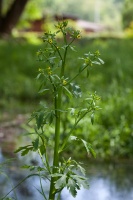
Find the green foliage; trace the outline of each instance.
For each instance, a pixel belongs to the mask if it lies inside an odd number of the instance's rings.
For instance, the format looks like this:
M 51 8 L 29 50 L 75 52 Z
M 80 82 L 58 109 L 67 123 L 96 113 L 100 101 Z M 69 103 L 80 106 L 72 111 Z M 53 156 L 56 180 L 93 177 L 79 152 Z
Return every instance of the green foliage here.
M 105 62 L 104 67 L 89 67 L 89 76 L 86 80 L 87 71 L 83 72 L 79 78 L 78 83 L 75 80 L 74 84 L 82 88 L 81 94 L 86 98 L 90 97 L 90 92 L 92 93 L 97 90 L 102 97 L 102 101 L 100 101 L 100 105 L 101 109 L 98 115 L 94 120 L 95 126 L 91 126 L 91 118 L 82 119 L 79 127 L 78 125 L 72 134 L 80 138 L 81 132 L 83 135 L 83 139 L 92 143 L 97 155 L 97 158 L 101 157 L 105 159 L 132 158 L 133 152 L 132 140 L 133 138 L 132 132 L 133 132 L 132 124 L 133 118 L 132 114 L 133 112 L 132 98 L 133 100 L 132 81 L 133 74 L 132 65 L 132 59 L 133 45 L 131 39 L 115 39 L 103 38 L 87 39 L 83 38 L 77 42 L 72 46 L 77 46 L 77 52 L 73 51 L 68 52 L 68 56 L 66 74 L 72 78 L 76 72 L 78 73 L 83 60 L 75 59 L 75 56 L 80 57 L 88 52 L 88 48 L 93 50 L 99 49 Z M 0 115 L 0 120 L 3 120 L 3 113 L 6 112 L 11 113 L 10 118 L 18 113 L 26 113 L 31 112 L 39 101 L 43 99 L 51 105 L 52 101 L 50 97 L 51 92 L 47 90 L 37 95 L 36 91 L 41 89 L 38 81 L 33 81 L 36 75 L 38 68 L 38 64 L 34 55 L 36 50 L 44 47 L 40 45 L 34 45 L 20 39 L 19 41 L 14 39 L 10 41 L 0 41 L 1 48 L 0 51 L 1 62 L 0 69 L 1 70 L 0 77 L 0 92 L 1 96 L 0 101 L 0 107 L 2 111 Z M 81 98 L 72 98 L 72 86 L 62 85 L 70 91 L 69 93 L 64 89 L 63 91 L 67 96 L 63 104 L 65 106 L 70 96 L 71 106 L 70 104 L 68 111 L 63 114 L 62 119 L 63 120 L 62 124 L 64 135 L 63 140 L 69 132 L 71 126 L 75 119 L 73 113 L 77 113 L 80 109 L 80 104 L 87 106 L 87 102 L 79 99 Z M 84 148 L 82 148 L 82 143 L 78 143 L 75 147 L 69 145 L 69 150 L 67 149 L 67 153 L 73 152 L 74 156 L 79 158 L 85 156 Z M 50 140 L 50 144 L 53 138 L 53 129 L 52 124 L 48 132 L 48 126 L 45 130 L 45 133 Z M 47 104 L 44 105 L 44 100 L 40 105 L 41 109 L 47 110 L 47 114 L 51 111 L 45 108 Z M 47 64 L 40 61 L 39 68 Z M 66 124 L 69 120 L 69 126 L 66 130 Z M 89 116 L 93 118 L 93 113 L 88 114 Z M 43 87 L 43 77 L 41 74 L 42 82 L 41 81 Z M 36 118 L 38 115 L 36 110 L 36 112 Z M 80 154 L 76 153 L 80 150 Z M 75 103 L 78 106 L 75 108 Z M 35 137 L 33 133 L 31 136 Z M 46 82 L 48 88 L 48 82 Z M 41 127 L 39 131 L 41 132 Z M 44 93 L 45 99 L 43 96 Z
M 82 92 L 80 86 L 75 83 L 75 82 L 83 72 L 87 72 L 87 78 L 89 70 L 96 65 L 100 65 L 104 63 L 100 57 L 99 51 L 95 51 L 94 53 L 88 52 L 83 57 L 79 57 L 81 62 L 79 68 L 75 74 L 69 77 L 66 72 L 67 68 L 67 60 L 68 52 L 74 50 L 72 44 L 75 40 L 80 38 L 80 31 L 67 27 L 67 21 L 59 22 L 56 26 L 57 30 L 55 33 L 47 32 L 41 37 L 44 43 L 44 47 L 37 52 L 38 61 L 44 63 L 38 71 L 37 80 L 39 79 L 41 82 L 39 93 L 44 96 L 48 94 L 51 99 L 51 103 L 45 104 L 41 103 L 41 108 L 32 114 L 30 121 L 33 121 L 33 125 L 34 131 L 31 133 L 27 133 L 34 135 L 34 139 L 32 140 L 31 144 L 18 148 L 15 153 L 20 152 L 23 157 L 31 151 L 37 151 L 42 161 L 42 166 L 23 166 L 31 170 L 36 170 L 39 174 L 40 178 L 46 177 L 50 182 L 49 200 L 54 200 L 57 193 L 60 194 L 65 186 L 75 198 L 77 192 L 81 187 L 88 188 L 88 184 L 85 175 L 85 171 L 80 164 L 70 158 L 68 160 L 62 159 L 62 152 L 68 147 L 69 139 L 76 145 L 76 142 L 82 142 L 86 150 L 87 154 L 92 154 L 95 158 L 96 156 L 95 152 L 90 144 L 81 137 L 72 136 L 80 122 L 90 113 L 92 125 L 94 121 L 94 113 L 100 108 L 95 104 L 100 98 L 94 93 L 82 98 Z M 65 125 L 69 127 L 69 131 L 65 137 L 64 132 L 62 132 L 63 117 L 71 115 L 72 121 L 74 121 L 70 128 L 70 121 Z M 62 34 L 64 42 L 62 45 L 58 42 L 58 34 Z M 53 162 L 52 165 L 48 155 L 49 150 L 53 150 L 52 156 Z M 55 139 L 51 143 L 47 134 Z M 79 169 L 83 176 L 80 175 L 74 171 Z M 49 132 L 51 126 L 53 126 L 54 131 L 53 133 Z M 70 107 L 76 99 L 77 103 L 71 107 Z M 43 195 L 45 200 L 46 198 L 45 193 Z M 66 137 L 64 140 L 60 139 Z
M 124 28 L 129 28 L 131 24 L 133 21 L 133 13 L 132 15 L 133 11 L 133 1 L 131 0 L 125 0 L 123 8 L 123 12 L 122 16 L 123 20 L 123 24 Z

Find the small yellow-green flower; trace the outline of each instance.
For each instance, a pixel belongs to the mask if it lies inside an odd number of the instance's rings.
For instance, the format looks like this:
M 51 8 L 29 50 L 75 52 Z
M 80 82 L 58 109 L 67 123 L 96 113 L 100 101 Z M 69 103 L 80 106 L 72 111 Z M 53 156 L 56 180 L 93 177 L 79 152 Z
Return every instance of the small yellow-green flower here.
M 51 75 L 52 73 L 50 65 L 48 68 L 47 66 L 47 71 L 48 75 Z
M 41 54 L 40 51 L 37 51 L 36 54 L 38 56 Z
M 50 65 L 48 68 L 47 66 L 47 70 L 50 70 L 51 69 Z
M 51 44 L 54 42 L 52 41 L 54 40 L 50 39 L 47 41 Z
M 40 72 L 42 72 L 42 69 L 40 68 L 37 70 Z
M 67 83 L 67 81 L 65 80 L 63 80 L 63 85 L 66 85 Z
M 77 36 L 77 39 L 81 39 L 81 35 L 79 33 Z
M 51 69 L 49 72 L 48 70 L 48 74 L 51 75 L 52 73 Z

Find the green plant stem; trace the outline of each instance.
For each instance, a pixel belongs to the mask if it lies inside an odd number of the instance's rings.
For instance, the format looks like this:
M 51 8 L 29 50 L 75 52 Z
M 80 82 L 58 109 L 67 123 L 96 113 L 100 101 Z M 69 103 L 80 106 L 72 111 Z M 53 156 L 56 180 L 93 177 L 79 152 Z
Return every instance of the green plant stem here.
M 75 123 L 70 131 L 65 139 L 65 140 L 62 145 L 59 152 L 62 152 L 64 150 L 69 138 L 75 129 L 77 125 L 82 119 L 83 118 L 89 113 L 87 112 L 91 112 L 89 111 L 88 111 L 84 113 Z
M 80 75 L 82 71 L 83 72 L 88 66 L 87 64 L 83 69 L 82 67 L 82 70 L 78 73 L 70 80 L 68 81 L 66 85 L 68 85 L 70 83 Z
M 56 88 L 53 86 L 55 93 L 55 114 L 56 118 L 55 125 L 55 139 L 54 154 L 53 165 L 53 169 L 52 173 L 54 174 L 57 173 L 58 169 L 59 161 L 59 149 L 60 133 L 60 129 L 61 115 L 60 111 L 61 109 L 62 93 L 62 86 L 60 86 L 57 95 L 56 92 Z M 66 36 L 64 33 L 64 41 L 66 45 L 63 60 L 61 55 L 58 49 L 57 51 L 58 53 L 63 62 L 62 63 L 61 71 L 60 74 L 60 78 L 64 76 L 64 74 L 66 62 L 67 51 L 69 46 L 73 41 L 68 45 L 67 44 Z M 49 196 L 49 200 L 54 200 L 55 198 L 56 190 L 54 186 L 54 182 L 56 181 L 56 177 L 51 177 L 50 188 Z
M 55 139 L 54 154 L 53 165 L 53 169 L 52 173 L 54 174 L 56 173 L 58 169 L 57 169 L 59 161 L 59 154 L 58 152 L 59 148 L 60 132 L 60 113 L 59 109 L 60 111 L 61 99 L 61 90 L 59 90 L 58 95 L 58 97 L 55 97 L 55 113 L 56 117 L 55 128 Z M 54 200 L 55 198 L 55 190 L 54 183 L 56 179 L 55 177 L 51 177 L 50 191 L 49 194 L 49 200 Z
M 62 91 L 62 86 L 60 86 L 57 95 L 55 92 L 55 114 L 56 118 L 55 125 L 55 139 L 54 154 L 53 165 L 53 169 L 52 173 L 54 174 L 57 173 L 59 161 L 59 148 L 60 134 L 60 130 L 61 112 L 60 114 L 61 107 Z M 56 191 L 54 185 L 54 183 L 56 179 L 56 177 L 51 177 L 50 191 L 49 194 L 49 200 L 53 200 L 55 199 L 55 195 Z M 64 74 L 65 63 L 67 51 L 67 46 L 64 54 L 64 60 L 62 65 L 60 77 L 62 77 Z

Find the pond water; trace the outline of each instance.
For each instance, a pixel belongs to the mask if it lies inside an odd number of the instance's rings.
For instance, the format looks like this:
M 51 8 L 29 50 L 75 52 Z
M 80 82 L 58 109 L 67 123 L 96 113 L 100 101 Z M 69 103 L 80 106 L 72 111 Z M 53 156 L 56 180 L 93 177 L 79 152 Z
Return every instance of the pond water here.
M 89 163 L 89 159 L 85 164 L 90 187 L 89 191 L 83 188 L 77 194 L 76 198 L 71 197 L 71 196 L 67 190 L 68 189 L 64 189 L 60 200 L 84 200 L 82 199 L 89 200 L 133 200 L 133 163 L 116 163 L 118 164 L 112 163 Z M 11 190 L 12 187 L 25 177 L 28 173 L 27 171 L 23 170 L 18 166 L 25 160 L 21 160 L 14 159 L 5 166 L 0 170 L 3 170 L 3 174 L 0 174 L 0 199 Z M 14 197 L 14 199 L 21 200 L 44 200 L 41 195 L 38 191 L 40 188 L 40 182 L 38 177 L 31 177 L 21 184 L 15 191 L 10 193 L 9 197 Z M 48 195 L 48 182 L 44 180 L 42 184 L 45 191 Z M 0 155 L 0 160 L 3 162 L 4 158 L 1 152 Z M 34 157 L 30 159 L 34 160 Z

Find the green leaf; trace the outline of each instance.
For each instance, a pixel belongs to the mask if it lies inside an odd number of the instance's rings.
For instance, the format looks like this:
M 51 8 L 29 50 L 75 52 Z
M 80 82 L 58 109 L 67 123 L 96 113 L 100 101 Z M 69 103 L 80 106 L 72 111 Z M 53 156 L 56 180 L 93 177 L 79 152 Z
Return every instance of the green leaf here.
M 82 143 L 83 141 L 84 147 L 85 147 L 88 154 L 91 153 L 96 159 L 96 154 L 91 145 L 92 144 L 87 143 L 85 140 L 81 139 Z
M 92 147 L 90 143 L 88 143 L 84 140 L 75 136 L 70 136 L 70 139 L 73 140 L 82 141 L 83 144 L 88 154 L 91 153 L 96 159 L 96 154 Z
M 68 89 L 67 87 L 63 86 L 64 91 L 66 95 L 70 98 L 72 98 L 72 94 Z
M 44 156 L 45 151 L 46 153 L 46 149 L 45 145 L 41 145 L 39 148 L 42 156 L 43 154 Z
M 42 125 L 44 116 L 44 112 L 40 112 L 39 114 L 40 115 L 36 117 L 37 127 L 39 130 L 41 126 Z
M 33 146 L 30 145 L 26 145 L 28 146 L 20 147 L 15 151 L 14 152 L 14 153 L 18 153 L 18 152 L 22 151 L 21 154 L 21 156 L 23 156 L 27 154 L 28 154 L 29 151 L 33 149 Z
M 55 113 L 52 111 L 51 110 L 49 117 L 49 124 L 52 124 L 53 120 L 55 116 Z
M 76 188 L 77 188 L 75 181 L 70 177 L 68 180 L 67 187 L 74 198 L 75 196 L 76 198 L 77 192 Z
M 99 60 L 101 64 L 104 64 L 104 61 L 100 58 L 97 59 Z
M 39 79 L 41 75 L 41 73 L 39 73 L 36 78 L 37 79 Z
M 52 123 L 55 116 L 55 114 L 53 110 L 49 112 L 48 112 L 44 119 L 45 123 L 47 123 L 51 124 Z
M 35 140 L 35 141 L 32 142 L 33 146 L 35 151 L 38 150 L 39 142 L 39 138 L 38 136 Z
M 37 93 L 43 93 L 44 94 L 48 91 L 50 90 L 48 89 L 42 89 Z
M 73 115 L 75 114 L 75 110 L 77 109 L 73 108 L 67 108 L 70 110 L 70 114 Z
M 87 189 L 89 188 L 89 185 L 86 178 L 82 176 L 75 175 L 71 175 L 73 179 L 75 179 L 76 180 L 79 187 L 80 188 L 82 186 Z
M 58 66 L 61 67 L 62 67 L 62 60 L 60 60 Z
M 87 79 L 89 77 L 90 73 L 89 69 L 87 67 Z
M 61 47 L 64 51 L 68 46 L 69 45 L 65 45 Z
M 70 139 L 72 140 L 76 140 L 79 139 L 75 136 L 70 136 Z
M 73 83 L 70 84 L 72 88 L 72 92 L 76 98 L 81 97 L 82 96 L 82 92 L 81 91 L 80 86 Z
M 84 176 L 85 174 L 85 170 L 82 166 L 78 164 L 77 167 L 81 172 Z
M 21 152 L 21 156 L 23 156 L 27 154 L 28 154 L 31 149 L 28 148 L 26 149 Z
M 92 113 L 91 116 L 91 122 L 93 126 L 94 123 L 94 113 Z
M 92 61 L 92 63 L 97 65 L 101 65 L 101 62 L 96 61 Z
M 27 169 L 28 169 L 32 166 L 28 165 L 23 165 L 22 168 Z
M 71 50 L 77 52 L 75 49 L 75 47 L 70 45 L 71 46 L 69 46 Z
M 31 132 L 33 133 L 25 133 L 23 134 L 24 136 L 33 135 L 37 133 L 35 132 Z
M 58 179 L 55 183 L 55 188 L 58 189 L 64 188 L 66 185 L 66 178 L 67 178 L 66 174 L 63 174 L 61 178 Z

